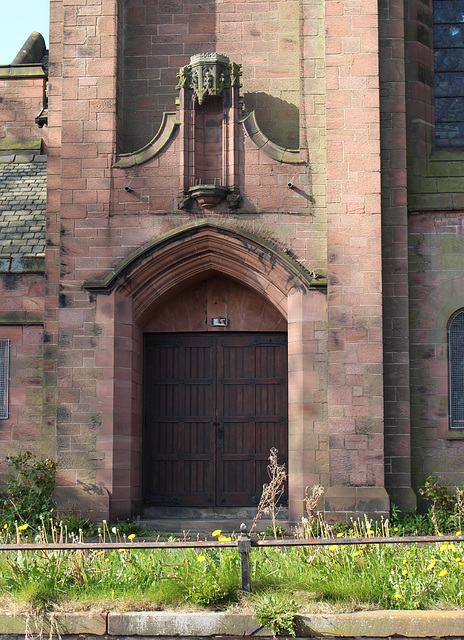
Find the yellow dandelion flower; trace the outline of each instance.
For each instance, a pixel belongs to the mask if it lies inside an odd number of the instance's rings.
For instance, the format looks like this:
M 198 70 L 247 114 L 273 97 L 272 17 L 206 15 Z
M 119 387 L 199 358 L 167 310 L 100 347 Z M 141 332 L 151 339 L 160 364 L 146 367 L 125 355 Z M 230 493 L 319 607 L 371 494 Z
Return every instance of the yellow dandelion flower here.
M 105 559 L 105 562 L 109 562 L 109 558 L 107 556 Z
M 461 536 L 462 534 L 461 530 L 458 531 L 454 534 L 457 536 Z
M 19 532 L 20 531 L 23 531 L 27 529 L 29 525 L 26 523 L 18 527 Z
M 212 536 L 215 537 L 219 536 L 222 532 L 221 530 L 215 530 L 214 532 L 213 530 Z
M 366 549 L 367 545 L 363 544 L 365 545 L 361 545 L 360 548 L 362 550 Z
M 281 551 L 282 550 L 278 547 L 277 546 L 274 550 L 275 553 L 280 553 Z
M 448 545 L 445 543 L 440 546 L 440 551 L 444 551 L 448 549 Z
M 401 599 L 401 597 L 402 597 L 400 593 L 396 592 L 393 597 L 396 599 Z
M 439 577 L 443 577 L 447 575 L 447 569 L 443 569 L 438 573 Z
M 119 554 L 120 553 L 124 553 L 125 551 L 125 549 L 118 549 Z
M 202 563 L 206 561 L 206 557 L 202 555 L 200 555 L 199 557 L 198 555 L 197 561 Z
M 369 529 L 367 532 L 367 534 L 368 536 L 373 535 L 374 535 L 375 532 L 373 530 Z
M 104 551 L 100 550 L 101 551 L 97 551 L 96 554 L 99 555 L 99 556 L 104 554 Z
M 428 566 L 427 567 L 427 571 L 428 571 L 432 570 L 435 566 L 437 562 L 436 560 L 432 560 Z
M 403 564 L 405 564 L 409 561 L 408 560 L 407 558 L 403 558 Z
M 7 529 L 8 528 L 8 524 L 4 524 L 3 529 Z
M 55 508 L 51 508 L 50 511 L 50 513 L 53 513 L 54 509 Z
M 464 566 L 464 561 L 461 561 L 460 564 L 460 566 Z
M 398 531 L 398 527 L 394 527 L 393 531 L 396 532 Z
M 343 537 L 345 535 L 342 533 L 338 533 L 336 537 L 339 538 Z
M 231 537 L 221 535 L 221 536 L 218 537 L 218 541 L 231 541 Z
M 128 538 L 129 540 L 133 540 L 136 537 L 134 533 L 133 533 L 129 535 Z
M 352 557 L 356 557 L 360 555 L 360 552 L 357 551 L 353 553 L 352 556 Z
M 402 575 L 405 576 L 408 574 L 408 570 L 407 569 L 403 569 L 402 571 Z
M 445 535 L 442 533 L 438 533 L 438 536 L 442 537 Z

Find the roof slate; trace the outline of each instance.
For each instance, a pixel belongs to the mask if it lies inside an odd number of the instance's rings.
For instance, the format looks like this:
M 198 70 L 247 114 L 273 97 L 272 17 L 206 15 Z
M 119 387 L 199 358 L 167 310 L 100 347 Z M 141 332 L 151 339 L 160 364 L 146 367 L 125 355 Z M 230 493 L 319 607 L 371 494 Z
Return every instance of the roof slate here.
M 0 157 L 0 259 L 44 258 L 45 252 L 46 195 L 46 157 L 30 155 L 24 156 L 13 155 Z

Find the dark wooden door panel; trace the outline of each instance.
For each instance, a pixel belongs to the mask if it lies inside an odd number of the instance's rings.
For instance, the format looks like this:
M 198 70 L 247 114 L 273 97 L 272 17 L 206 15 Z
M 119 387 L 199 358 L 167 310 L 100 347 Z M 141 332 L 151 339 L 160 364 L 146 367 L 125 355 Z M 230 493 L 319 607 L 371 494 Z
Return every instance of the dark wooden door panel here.
M 221 336 L 218 340 L 218 374 L 220 381 L 218 388 L 218 407 L 222 422 L 224 446 L 220 449 L 217 467 L 217 486 L 218 504 L 225 506 L 240 506 L 257 504 L 264 484 L 268 481 L 267 468 L 270 447 L 279 449 L 281 460 L 286 462 L 287 450 L 287 432 L 286 407 L 287 389 L 286 380 L 287 358 L 286 340 L 281 334 L 267 335 L 236 334 Z M 272 428 L 264 438 L 262 432 L 268 424 Z M 273 421 L 279 425 L 275 429 Z
M 144 480 L 144 489 L 146 501 L 151 504 L 198 506 L 213 505 L 215 500 L 215 432 L 213 424 L 215 401 L 213 379 L 215 375 L 215 346 L 205 337 L 193 340 L 187 336 L 146 336 L 144 385 L 145 399 Z
M 218 334 L 146 335 L 145 362 L 145 437 L 144 441 L 145 469 L 144 477 L 146 502 L 152 504 L 195 506 L 247 506 L 257 504 L 264 483 L 268 481 L 267 468 L 270 447 L 279 449 L 281 463 L 287 460 L 287 359 L 286 338 L 281 334 Z

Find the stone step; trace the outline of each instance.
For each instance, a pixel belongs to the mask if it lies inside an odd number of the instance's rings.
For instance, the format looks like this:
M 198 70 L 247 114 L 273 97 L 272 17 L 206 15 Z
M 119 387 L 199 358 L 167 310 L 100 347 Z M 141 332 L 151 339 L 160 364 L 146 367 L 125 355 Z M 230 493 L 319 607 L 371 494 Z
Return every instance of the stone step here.
M 206 517 L 201 519 L 180 517 L 170 518 L 143 518 L 139 521 L 147 530 L 180 535 L 196 536 L 196 534 L 207 535 L 211 536 L 212 532 L 217 530 L 221 530 L 222 534 L 227 535 L 240 532 L 240 526 L 244 521 L 249 531 L 253 522 L 253 518 L 239 518 L 235 517 L 225 518 L 210 518 Z M 271 523 L 270 519 L 260 519 L 253 531 L 257 533 L 264 532 Z M 276 523 L 287 531 L 289 531 L 288 521 L 284 519 L 279 519 Z

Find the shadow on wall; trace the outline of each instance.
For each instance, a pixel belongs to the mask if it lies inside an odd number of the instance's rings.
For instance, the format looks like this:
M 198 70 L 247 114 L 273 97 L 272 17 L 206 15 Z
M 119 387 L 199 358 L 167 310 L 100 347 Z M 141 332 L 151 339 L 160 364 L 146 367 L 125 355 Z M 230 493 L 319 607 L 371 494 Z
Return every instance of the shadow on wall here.
M 244 93 L 245 110 L 248 111 L 256 110 L 256 118 L 261 130 L 265 136 L 281 147 L 288 149 L 299 149 L 299 110 L 295 105 L 276 97 L 263 92 Z

